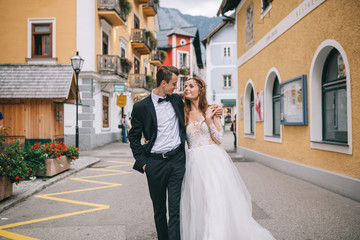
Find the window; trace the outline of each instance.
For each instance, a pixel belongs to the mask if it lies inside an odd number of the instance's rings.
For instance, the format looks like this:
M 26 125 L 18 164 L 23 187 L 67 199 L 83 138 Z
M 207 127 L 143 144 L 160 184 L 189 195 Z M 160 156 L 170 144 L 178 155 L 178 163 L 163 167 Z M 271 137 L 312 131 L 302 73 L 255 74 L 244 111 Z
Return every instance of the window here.
M 32 26 L 32 52 L 31 56 L 34 57 L 42 57 L 51 58 L 52 56 L 52 23 L 33 23 Z
M 109 126 L 109 97 L 103 95 L 103 103 L 102 107 L 103 123 L 103 128 L 108 128 Z
M 274 81 L 272 93 L 272 98 L 273 116 L 273 136 L 280 136 L 280 86 L 278 78 L 276 77 Z
M 231 48 L 229 47 L 223 47 L 223 57 L 231 57 Z
M 187 77 L 180 77 L 179 86 L 179 91 L 182 92 L 184 91 L 184 85 L 187 79 Z
M 185 45 L 186 44 L 186 40 L 185 39 L 181 39 L 180 41 L 180 45 Z
M 245 48 L 247 48 L 254 43 L 254 21 L 253 6 L 253 2 L 251 2 L 251 3 L 246 10 L 245 17 Z
M 346 81 L 346 74 L 344 61 L 339 51 L 334 48 L 329 54 L 325 62 L 322 77 L 322 109 L 323 131 L 323 141 L 327 141 L 347 143 L 348 136 L 347 117 L 347 104 Z
M 254 111 L 255 113 L 254 108 L 254 93 L 253 89 L 251 89 L 250 104 L 250 134 L 254 134 L 254 126 L 255 124 Z
M 138 17 L 134 14 L 134 28 L 136 29 L 140 29 L 140 21 Z
M 103 32 L 102 37 L 102 53 L 103 55 L 107 55 L 108 54 L 109 40 L 108 36 L 107 34 Z
M 264 14 L 266 10 L 269 10 L 267 9 L 272 6 L 271 5 L 272 0 L 261 0 L 261 14 Z
M 138 58 L 134 57 L 134 74 L 140 74 L 140 60 Z
M 126 57 L 126 52 L 124 48 L 122 46 L 121 49 L 121 57 L 124 58 Z
M 231 88 L 232 86 L 232 84 L 231 75 L 223 75 L 223 87 L 226 88 Z
M 179 67 L 187 67 L 187 53 L 180 53 L 179 56 Z

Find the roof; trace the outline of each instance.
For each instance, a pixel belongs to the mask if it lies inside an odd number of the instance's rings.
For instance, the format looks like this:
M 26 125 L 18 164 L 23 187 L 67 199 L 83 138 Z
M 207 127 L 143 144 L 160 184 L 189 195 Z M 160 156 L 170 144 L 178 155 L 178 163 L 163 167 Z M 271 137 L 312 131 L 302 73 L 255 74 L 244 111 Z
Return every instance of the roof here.
M 217 13 L 217 16 L 221 15 L 219 14 L 223 15 L 227 12 L 234 9 L 238 6 L 241 1 L 242 0 L 223 0 Z
M 40 65 L 18 64 L 0 64 L 0 98 L 43 98 L 62 99 L 66 99 L 69 97 L 71 85 L 73 78 L 73 70 L 71 65 L 60 64 L 56 65 Z
M 188 32 L 183 28 L 176 27 L 168 33 L 167 36 L 174 35 L 172 34 L 180 35 L 184 36 L 195 37 L 195 35 Z
M 211 40 L 209 39 L 211 38 L 224 27 L 228 24 L 233 22 L 232 20 L 228 19 L 224 18 L 226 19 L 222 19 L 224 20 L 218 24 L 215 28 L 204 37 L 201 41 L 204 45 L 205 47 L 207 42 L 207 41 Z

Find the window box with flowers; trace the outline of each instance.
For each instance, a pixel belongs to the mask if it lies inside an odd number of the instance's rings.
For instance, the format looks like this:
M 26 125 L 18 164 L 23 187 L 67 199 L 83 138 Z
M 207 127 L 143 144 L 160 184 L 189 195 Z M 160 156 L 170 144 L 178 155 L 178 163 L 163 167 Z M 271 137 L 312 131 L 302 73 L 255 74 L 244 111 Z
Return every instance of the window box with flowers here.
M 50 143 L 46 143 L 41 145 L 37 143 L 27 148 L 25 159 L 28 166 L 30 170 L 31 176 L 47 177 L 51 177 L 56 175 L 69 169 L 71 161 L 77 159 L 79 155 L 78 149 L 71 145 L 67 146 L 62 142 L 54 142 Z
M 120 58 L 122 69 L 125 74 L 128 74 L 130 71 L 132 67 L 132 63 L 131 60 L 128 59 L 124 57 L 123 57 L 121 58 Z
M 11 196 L 13 192 L 13 183 L 17 184 L 26 179 L 29 174 L 29 169 L 25 162 L 24 158 L 25 154 L 25 151 L 20 141 L 15 140 L 11 143 L 4 145 L 5 138 L 8 128 L 3 128 L 0 138 L 1 151 L 0 152 L 0 201 Z

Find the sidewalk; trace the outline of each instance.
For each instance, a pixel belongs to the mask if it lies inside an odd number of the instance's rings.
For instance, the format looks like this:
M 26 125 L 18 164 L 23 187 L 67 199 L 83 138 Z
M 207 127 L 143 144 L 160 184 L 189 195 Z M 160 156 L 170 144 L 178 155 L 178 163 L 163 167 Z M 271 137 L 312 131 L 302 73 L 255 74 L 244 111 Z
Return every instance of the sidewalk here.
M 13 183 L 13 195 L 6 199 L 0 202 L 0 213 L 14 206 L 29 197 L 37 193 L 51 185 L 90 166 L 100 161 L 100 159 L 89 156 L 81 156 L 82 152 L 80 150 L 80 156 L 78 160 L 73 161 L 69 170 L 59 174 L 44 181 L 42 178 L 32 180 L 24 181 L 17 185 Z

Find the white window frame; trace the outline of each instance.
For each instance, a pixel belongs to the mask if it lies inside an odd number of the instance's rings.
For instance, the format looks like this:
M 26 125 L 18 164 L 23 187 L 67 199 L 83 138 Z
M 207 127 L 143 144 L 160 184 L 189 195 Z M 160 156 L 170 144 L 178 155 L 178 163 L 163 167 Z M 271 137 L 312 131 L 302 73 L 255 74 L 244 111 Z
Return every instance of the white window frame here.
M 263 0 L 259 0 L 261 1 L 261 15 L 260 19 L 263 19 L 265 17 L 272 7 L 271 1 L 266 9 L 263 9 Z
M 100 45 L 101 43 L 100 48 L 102 53 L 102 46 L 103 42 L 102 41 L 103 37 L 103 33 L 106 33 L 108 36 L 108 54 L 111 55 L 110 48 L 111 50 L 110 44 L 111 46 L 111 37 L 110 33 L 112 29 L 112 27 L 106 20 L 102 19 L 100 20 L 101 22 L 101 38 Z
M 27 60 L 29 64 L 56 64 L 56 18 L 29 18 L 28 21 L 28 27 L 27 56 L 26 60 Z M 51 23 L 52 25 L 52 57 L 50 58 L 32 58 L 32 24 L 37 24 L 39 23 Z
M 281 143 L 282 141 L 282 126 L 280 123 L 280 136 L 274 136 L 273 133 L 273 103 L 272 99 L 273 95 L 273 90 L 274 82 L 277 76 L 280 84 L 281 82 L 281 78 L 278 70 L 274 67 L 268 71 L 265 83 L 264 100 L 264 140 L 267 141 Z
M 233 87 L 232 74 L 223 74 L 223 79 L 222 83 L 223 82 L 222 84 L 224 89 L 231 89 Z M 227 83 L 227 85 L 225 85 L 225 77 L 228 77 L 229 76 Z M 230 85 L 229 87 L 229 83 L 230 81 Z
M 185 39 L 181 39 L 180 41 L 180 45 L 185 45 L 187 43 Z
M 127 46 L 129 42 L 125 39 L 121 37 L 120 40 L 120 49 L 119 56 L 121 56 L 121 48 L 125 49 L 125 56 L 127 59 L 127 53 L 128 55 L 127 50 Z
M 231 58 L 232 56 L 232 49 L 230 45 L 225 45 L 227 46 L 224 46 L 221 48 L 222 52 L 221 54 L 223 58 Z
M 249 79 L 246 84 L 244 95 L 244 137 L 247 138 L 255 139 L 256 137 L 256 125 L 255 116 L 253 116 L 254 126 L 254 133 L 250 133 L 251 129 L 250 130 L 251 126 L 250 120 L 251 122 L 250 111 L 250 106 L 251 90 L 254 91 L 254 99 L 255 97 L 255 88 L 252 80 Z
M 177 51 L 177 60 L 178 60 L 177 62 L 178 68 L 184 67 L 189 68 L 189 52 L 185 51 Z M 180 58 L 181 60 L 180 56 L 183 54 L 186 54 L 186 61 L 185 66 L 181 66 L 180 63 Z
M 346 154 L 352 154 L 352 122 L 351 99 L 351 80 L 350 67 L 346 53 L 341 45 L 336 41 L 332 39 L 328 39 L 321 43 L 315 53 L 311 65 L 309 79 L 309 90 L 310 120 L 310 148 L 318 149 Z M 333 144 L 327 142 L 323 142 L 323 129 L 322 122 L 323 124 L 322 113 L 322 75 L 325 62 L 330 52 L 333 48 L 337 49 L 343 58 L 346 70 L 346 78 L 347 112 L 347 120 L 348 134 L 347 145 Z
M 132 70 L 133 68 L 133 72 L 135 75 L 135 59 L 139 61 L 139 68 L 140 72 L 139 70 L 140 73 L 138 74 L 141 74 L 141 59 L 134 54 L 133 57 L 133 65 Z

